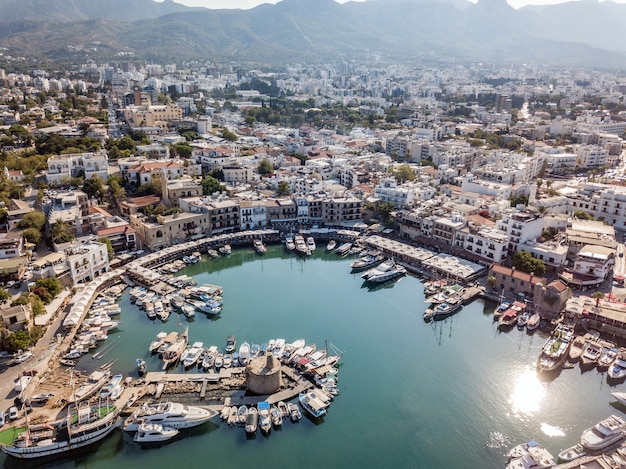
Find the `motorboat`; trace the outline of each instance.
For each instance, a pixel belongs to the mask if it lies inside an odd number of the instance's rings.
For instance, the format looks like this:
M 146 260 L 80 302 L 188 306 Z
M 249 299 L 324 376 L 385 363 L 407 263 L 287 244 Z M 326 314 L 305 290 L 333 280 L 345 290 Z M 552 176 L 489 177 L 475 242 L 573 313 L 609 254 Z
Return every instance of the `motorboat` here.
M 396 264 L 393 259 L 389 259 L 376 267 L 368 270 L 361 274 L 361 278 L 365 280 L 369 280 L 370 276 L 375 275 L 381 272 L 385 272 L 394 269 Z
M 213 345 L 213 346 L 209 347 L 206 352 L 202 361 L 202 367 L 206 370 L 213 368 L 215 364 L 215 362 L 217 354 L 217 347 Z
M 535 313 L 531 315 L 526 324 L 527 331 L 531 332 L 536 330 L 539 326 L 541 321 L 541 316 L 537 313 Z
M 149 350 L 151 352 L 156 352 L 158 348 L 162 345 L 168 335 L 168 333 L 164 332 L 159 332 L 157 335 L 155 340 L 150 343 Z
M 508 461 L 505 467 L 508 469 L 548 469 L 554 467 L 556 464 L 551 453 L 534 440 L 530 440 L 529 442 L 516 446 L 510 450 L 507 454 Z
M 124 425 L 124 430 L 130 432 L 138 431 L 139 426 L 143 423 L 158 423 L 167 427 L 177 429 L 194 427 L 202 424 L 219 414 L 214 409 L 196 406 L 189 406 L 174 402 L 161 402 L 163 403 L 144 404 L 132 414 L 126 421 Z
M 446 317 L 451 315 L 457 311 L 461 308 L 461 304 L 459 303 L 452 305 L 448 303 L 441 303 L 434 308 L 432 318 L 436 320 L 444 319 Z
M 586 344 L 586 340 L 584 336 L 579 335 L 574 338 L 570 347 L 569 354 L 569 360 L 573 362 L 579 360 L 582 354 Z
M 239 351 L 239 362 L 242 366 L 246 366 L 250 360 L 251 354 L 250 347 L 249 343 L 244 341 L 240 346 Z
M 300 410 L 296 404 L 292 403 L 288 403 L 287 405 L 289 413 L 290 418 L 292 422 L 296 422 L 300 420 L 302 417 Z
M 249 412 L 249 408 L 245 405 L 241 405 L 237 410 L 237 424 L 239 425 L 243 425 L 246 423 L 247 415 Z
M 306 240 L 306 244 L 309 251 L 310 252 L 312 253 L 316 248 L 316 244 L 314 239 L 312 236 L 308 236 Z
M 608 377 L 614 380 L 620 380 L 626 378 L 626 350 L 622 350 L 618 355 L 613 363 L 609 366 L 608 373 Z
M 215 363 L 214 365 L 217 370 L 218 370 L 223 367 L 224 363 L 224 359 L 223 354 L 218 352 L 215 357 Z
M 327 244 L 326 249 L 328 251 L 332 251 L 336 248 L 337 244 L 336 240 L 331 239 Z
M 596 364 L 600 356 L 601 352 L 601 348 L 600 344 L 590 339 L 587 343 L 583 352 L 581 355 L 581 366 L 587 366 L 591 367 Z
M 562 462 L 569 462 L 587 455 L 587 453 L 581 444 L 578 443 L 574 445 L 561 451 L 558 455 L 558 459 Z
M 619 350 L 611 345 L 604 345 L 601 352 L 597 365 L 598 369 L 608 369 L 615 360 L 619 354 Z
M 278 408 L 281 413 L 282 418 L 285 419 L 290 417 L 289 409 L 287 405 L 284 401 L 280 401 L 276 404 Z
M 16 438 L 9 445 L 0 445 L 0 449 L 5 453 L 19 459 L 27 459 L 46 458 L 88 446 L 101 440 L 107 436 L 120 426 L 119 409 L 113 405 L 106 404 L 99 406 L 78 406 L 68 412 L 66 419 L 40 424 L 28 425 L 21 431 L 17 432 Z
M 228 353 L 223 355 L 223 368 L 231 368 L 231 367 L 233 364 L 233 358 L 232 354 Z
M 90 374 L 86 383 L 82 385 L 71 394 L 70 399 L 71 402 L 80 402 L 90 397 L 98 392 L 107 382 L 110 376 L 110 371 L 106 370 L 102 371 L 95 371 Z
M 225 350 L 227 353 L 231 353 L 235 350 L 236 344 L 236 337 L 233 335 L 229 335 L 226 342 Z
M 136 433 L 133 438 L 136 443 L 143 444 L 148 444 L 161 443 L 169 440 L 178 435 L 179 431 L 178 429 L 165 426 L 158 423 L 146 422 L 139 425 Z
M 232 406 L 229 411 L 228 417 L 227 418 L 227 422 L 229 426 L 233 426 L 237 424 L 237 418 L 238 410 L 237 406 Z
M 294 239 L 295 247 L 296 251 L 300 254 L 308 256 L 311 255 L 311 252 L 307 246 L 306 242 L 303 236 L 299 234 L 295 235 Z
M 105 399 L 110 397 L 113 390 L 122 383 L 123 376 L 121 374 L 117 374 L 112 377 L 106 385 L 102 387 L 98 395 L 99 398 L 103 398 Z
M 213 249 L 209 249 L 207 252 L 208 255 L 212 258 L 217 258 L 219 255 L 218 251 Z
M 518 316 L 517 322 L 517 326 L 519 329 L 523 329 L 526 327 L 529 320 L 532 314 L 528 311 L 524 311 L 523 313 Z
M 188 318 L 191 318 L 195 317 L 196 313 L 196 308 L 192 305 L 186 302 L 185 302 L 181 305 L 180 309 L 183 314 Z
M 268 251 L 267 250 L 266 246 L 263 244 L 262 240 L 256 238 L 253 242 L 253 246 L 255 250 L 258 254 L 263 254 Z
M 232 249 L 230 245 L 229 244 L 225 244 L 218 249 L 219 253 L 223 255 L 228 255 L 232 253 Z
M 283 414 L 281 410 L 279 409 L 277 405 L 272 405 L 270 409 L 270 415 L 272 423 L 275 427 L 281 426 L 283 421 Z
M 203 352 L 204 346 L 203 342 L 197 342 L 193 343 L 183 362 L 183 366 L 186 368 L 193 366 L 198 360 L 202 352 Z
M 272 424 L 270 410 L 270 406 L 268 402 L 264 401 L 258 403 L 257 408 L 258 406 L 259 422 L 259 426 L 262 432 L 267 434 L 271 430 Z
M 146 364 L 145 360 L 141 358 L 137 358 L 136 360 L 137 370 L 140 375 L 144 374 L 146 370 Z
M 616 415 L 611 415 L 583 432 L 580 438 L 580 443 L 586 451 L 600 451 L 607 447 L 624 439 L 624 426 L 626 425 L 622 418 Z
M 288 251 L 292 251 L 296 248 L 293 235 L 292 234 L 288 234 L 285 238 L 285 246 Z
M 255 407 L 251 407 L 247 412 L 245 422 L 245 429 L 246 433 L 251 434 L 256 433 L 258 425 L 258 412 Z
M 188 303 L 198 310 L 207 314 L 211 316 L 215 316 L 221 312 L 221 307 L 218 302 L 214 301 L 205 301 L 189 299 L 188 298 L 187 303 Z
M 625 406 L 626 406 L 626 392 L 621 392 L 617 391 L 611 393 L 613 397 L 615 397 L 619 402 Z
M 363 256 L 351 263 L 351 269 L 354 271 L 358 271 L 373 268 L 383 262 L 386 258 L 380 253 L 368 253 L 364 256 Z
M 231 407 L 229 406 L 225 406 L 221 409 L 220 414 L 220 419 L 224 421 L 226 421 L 227 420 L 231 410 Z
M 373 283 L 382 283 L 395 278 L 405 275 L 407 272 L 406 268 L 400 265 L 396 264 L 392 269 L 386 271 L 382 271 L 376 272 L 367 277 L 367 281 Z
M 307 392 L 299 394 L 299 401 L 302 406 L 311 416 L 315 418 L 319 418 L 323 416 L 327 413 L 326 408 L 329 405 L 319 397 L 317 390 L 312 390 Z

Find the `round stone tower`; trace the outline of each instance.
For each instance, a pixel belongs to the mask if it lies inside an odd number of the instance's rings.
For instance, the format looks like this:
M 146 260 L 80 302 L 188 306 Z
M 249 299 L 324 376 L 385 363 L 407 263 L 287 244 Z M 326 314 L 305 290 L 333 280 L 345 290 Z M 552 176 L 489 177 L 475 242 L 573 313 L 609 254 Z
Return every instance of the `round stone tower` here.
M 246 369 L 246 386 L 247 392 L 262 395 L 275 393 L 282 387 L 282 379 L 281 364 L 279 360 L 275 358 L 271 355 L 254 358 L 248 365 Z

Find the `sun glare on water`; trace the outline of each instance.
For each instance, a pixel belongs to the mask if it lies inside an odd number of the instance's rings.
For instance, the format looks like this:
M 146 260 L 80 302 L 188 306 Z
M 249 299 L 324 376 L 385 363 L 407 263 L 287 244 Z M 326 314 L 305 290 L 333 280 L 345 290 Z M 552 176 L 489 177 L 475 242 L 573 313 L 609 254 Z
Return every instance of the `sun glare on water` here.
M 546 393 L 544 386 L 538 379 L 535 371 L 527 368 L 518 376 L 514 384 L 513 392 L 510 399 L 512 412 L 517 415 L 522 414 L 530 415 L 536 412 L 540 409 L 540 405 Z

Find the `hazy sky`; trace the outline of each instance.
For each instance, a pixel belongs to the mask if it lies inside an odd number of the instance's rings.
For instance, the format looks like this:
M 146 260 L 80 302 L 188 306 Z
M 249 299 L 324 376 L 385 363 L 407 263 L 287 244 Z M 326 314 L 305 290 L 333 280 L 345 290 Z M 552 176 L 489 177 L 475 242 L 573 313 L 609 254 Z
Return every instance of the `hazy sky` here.
M 177 3 L 180 3 L 189 6 L 200 6 L 212 9 L 231 9 L 235 8 L 248 9 L 263 3 L 269 3 L 274 4 L 281 0 L 173 0 Z M 510 5 L 516 8 L 529 4 L 533 4 L 537 5 L 544 4 L 550 4 L 561 3 L 568 0 L 507 0 Z M 349 0 L 335 0 L 339 3 L 344 3 Z M 617 0 L 616 3 L 624 3 L 626 0 Z M 364 1 L 362 0 L 351 0 L 354 1 Z

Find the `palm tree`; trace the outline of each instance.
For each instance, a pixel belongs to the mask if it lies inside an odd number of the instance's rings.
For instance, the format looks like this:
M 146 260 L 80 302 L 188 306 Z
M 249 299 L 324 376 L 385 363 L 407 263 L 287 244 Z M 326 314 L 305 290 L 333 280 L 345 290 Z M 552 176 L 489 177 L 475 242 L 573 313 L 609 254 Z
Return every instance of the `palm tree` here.
M 596 308 L 597 306 L 598 308 L 600 299 L 603 298 L 604 294 L 600 291 L 595 291 L 592 295 L 592 297 L 596 299 Z

